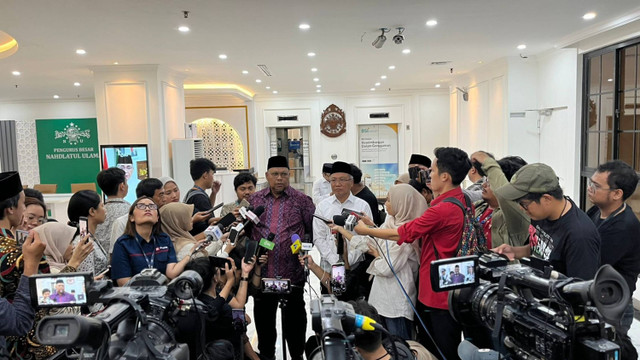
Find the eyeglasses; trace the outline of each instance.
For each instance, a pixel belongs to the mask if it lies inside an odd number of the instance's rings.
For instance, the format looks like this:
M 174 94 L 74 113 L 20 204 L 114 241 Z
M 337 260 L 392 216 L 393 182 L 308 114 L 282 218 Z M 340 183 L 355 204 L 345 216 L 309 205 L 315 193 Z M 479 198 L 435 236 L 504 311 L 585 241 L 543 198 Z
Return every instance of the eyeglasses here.
M 334 183 L 332 184 L 339 183 L 344 183 L 348 182 L 352 180 L 352 178 L 332 178 L 331 180 L 330 178 L 330 183 Z
M 521 201 L 518 201 L 519 206 L 520 206 L 526 211 L 528 211 L 528 207 L 535 201 L 519 200 Z
M 41 225 L 45 223 L 46 219 L 43 217 L 38 217 L 34 215 L 30 214 L 27 217 L 27 221 L 29 222 L 36 221 L 37 219 L 37 223 Z
M 595 182 L 590 178 L 588 178 L 587 181 L 587 188 L 593 191 L 594 192 L 598 190 L 603 190 L 614 191 L 618 189 L 614 188 L 603 188 L 602 185 L 599 184 Z
M 137 203 L 136 206 L 137 209 L 142 210 L 157 210 L 158 208 L 159 207 L 155 204 L 151 204 Z
M 278 172 L 274 172 L 272 173 L 268 173 L 272 176 L 278 178 L 276 177 L 288 178 L 289 176 L 289 172 L 284 172 L 276 173 Z

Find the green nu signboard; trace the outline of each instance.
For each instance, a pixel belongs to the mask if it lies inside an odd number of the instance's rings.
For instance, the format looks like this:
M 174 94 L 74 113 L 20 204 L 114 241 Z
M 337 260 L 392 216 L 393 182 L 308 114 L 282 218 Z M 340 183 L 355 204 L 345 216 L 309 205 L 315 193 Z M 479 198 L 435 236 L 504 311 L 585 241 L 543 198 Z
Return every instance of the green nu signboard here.
M 57 193 L 71 193 L 71 183 L 94 183 L 100 168 L 98 135 L 97 130 L 97 122 L 95 118 L 88 119 L 62 119 L 36 120 L 36 126 L 40 180 L 40 184 L 57 184 Z

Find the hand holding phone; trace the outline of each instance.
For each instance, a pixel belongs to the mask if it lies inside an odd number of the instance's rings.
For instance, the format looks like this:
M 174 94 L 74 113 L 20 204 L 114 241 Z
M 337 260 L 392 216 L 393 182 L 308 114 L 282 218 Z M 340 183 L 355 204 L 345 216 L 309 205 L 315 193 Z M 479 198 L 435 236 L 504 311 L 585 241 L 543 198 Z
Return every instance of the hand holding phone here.
M 88 227 L 88 221 L 87 217 L 79 217 L 78 226 L 79 233 L 82 239 L 83 237 L 83 239 L 89 234 Z M 84 241 L 88 241 L 88 238 L 87 240 Z
M 29 234 L 29 232 L 24 230 L 16 230 L 15 241 L 16 239 L 17 247 L 22 247 L 27 238 Z

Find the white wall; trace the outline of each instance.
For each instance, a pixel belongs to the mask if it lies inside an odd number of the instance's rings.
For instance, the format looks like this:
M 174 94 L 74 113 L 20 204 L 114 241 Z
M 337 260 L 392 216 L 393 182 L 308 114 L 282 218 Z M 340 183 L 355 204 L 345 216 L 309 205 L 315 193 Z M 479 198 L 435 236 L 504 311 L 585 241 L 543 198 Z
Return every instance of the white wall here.
M 83 118 L 96 118 L 96 107 L 93 99 L 87 99 L 85 100 L 71 101 L 61 100 L 31 101 L 4 103 L 0 101 L 0 119 L 5 120 L 16 120 L 16 131 L 18 155 L 19 170 L 21 177 L 22 183 L 31 186 L 40 183 L 40 179 L 38 163 L 38 153 L 36 141 L 35 119 L 60 119 Z

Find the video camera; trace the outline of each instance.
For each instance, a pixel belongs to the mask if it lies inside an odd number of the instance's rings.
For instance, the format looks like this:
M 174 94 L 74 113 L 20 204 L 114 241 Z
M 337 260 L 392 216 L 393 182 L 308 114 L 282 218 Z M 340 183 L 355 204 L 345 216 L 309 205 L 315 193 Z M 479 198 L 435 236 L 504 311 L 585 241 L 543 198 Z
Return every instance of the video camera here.
M 166 277 L 155 269 L 146 269 L 130 280 L 126 287 L 113 287 L 112 281 L 93 281 L 90 273 L 77 273 L 53 275 L 49 274 L 38 275 L 30 277 L 30 288 L 39 295 L 53 288 L 56 296 L 48 296 L 48 300 L 41 295 L 32 298 L 35 305 L 43 307 L 65 307 L 101 303 L 106 306 L 102 311 L 89 317 L 77 315 L 56 315 L 44 317 L 37 327 L 36 334 L 42 344 L 69 349 L 82 348 L 79 356 L 73 355 L 67 350 L 66 358 L 97 359 L 150 359 L 185 360 L 189 359 L 189 350 L 187 344 L 177 343 L 174 335 L 177 319 L 185 312 L 193 310 L 205 313 L 205 306 L 195 299 L 201 290 L 203 282 L 200 276 L 194 271 L 186 271 L 166 285 Z M 194 308 L 188 304 L 183 300 L 192 300 Z M 76 295 L 71 295 L 72 289 Z
M 435 291 L 451 290 L 451 284 L 457 288 L 449 293 L 449 309 L 452 316 L 467 329 L 473 328 L 487 330 L 492 330 L 491 337 L 495 350 L 517 359 L 620 359 L 620 347 L 612 341 L 611 324 L 617 324 L 630 299 L 630 292 L 622 276 L 609 265 L 601 266 L 593 280 L 584 281 L 567 277 L 554 271 L 547 261 L 536 258 L 522 258 L 519 264 L 511 264 L 502 256 L 492 252 L 479 257 L 475 256 L 447 259 L 432 262 L 432 286 Z M 464 277 L 471 271 L 477 279 L 447 284 L 433 280 L 433 272 L 454 269 L 456 264 Z

